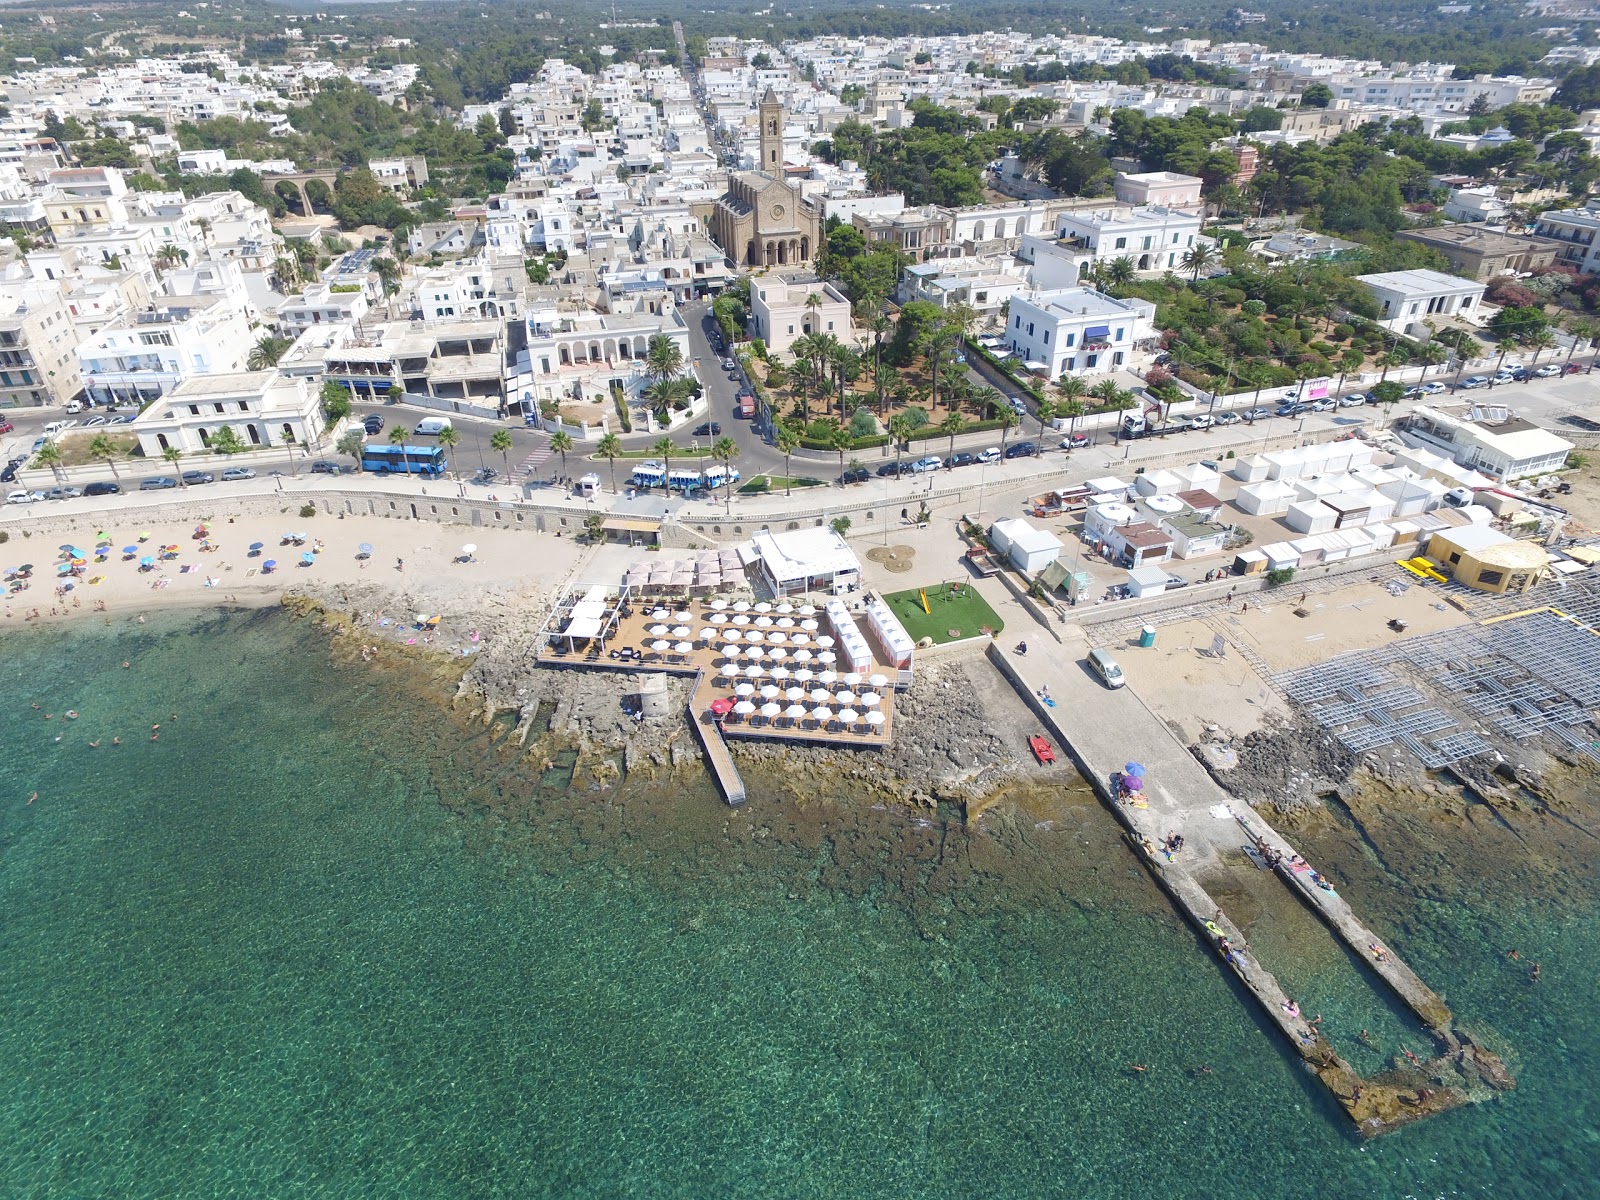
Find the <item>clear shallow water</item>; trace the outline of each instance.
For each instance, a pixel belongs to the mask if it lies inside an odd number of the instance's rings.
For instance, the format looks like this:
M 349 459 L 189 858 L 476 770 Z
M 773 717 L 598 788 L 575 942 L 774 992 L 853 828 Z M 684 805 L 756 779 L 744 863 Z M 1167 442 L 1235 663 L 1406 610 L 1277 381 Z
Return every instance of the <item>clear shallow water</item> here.
M 1379 925 L 1478 1031 L 1504 1041 L 1522 1085 L 1516 1093 L 1364 1147 L 1224 980 L 1091 809 L 1023 837 L 1009 831 L 908 842 L 903 817 L 867 812 L 819 829 L 755 788 L 750 815 L 730 815 L 703 785 L 538 794 L 483 735 L 460 731 L 388 675 L 332 668 L 318 635 L 273 613 L 21 633 L 2 641 L 0 842 L 0 1196 L 1051 1196 L 1597 1196 L 1600 1161 L 1600 919 L 1585 898 L 1535 904 L 1489 889 L 1419 898 L 1377 874 L 1352 899 L 1393 907 Z M 1295 983 L 1339 1008 L 1349 967 L 1307 955 Z M 1536 989 L 1500 957 L 1507 944 L 1545 964 Z

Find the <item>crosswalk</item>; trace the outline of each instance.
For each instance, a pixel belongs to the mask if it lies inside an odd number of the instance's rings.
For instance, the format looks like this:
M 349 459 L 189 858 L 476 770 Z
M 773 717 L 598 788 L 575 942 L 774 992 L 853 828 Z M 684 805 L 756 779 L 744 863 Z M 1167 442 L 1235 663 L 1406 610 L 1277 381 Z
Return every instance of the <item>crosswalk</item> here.
M 548 438 L 541 438 L 534 447 L 518 464 L 513 473 L 514 477 L 524 477 L 534 474 L 553 454 Z

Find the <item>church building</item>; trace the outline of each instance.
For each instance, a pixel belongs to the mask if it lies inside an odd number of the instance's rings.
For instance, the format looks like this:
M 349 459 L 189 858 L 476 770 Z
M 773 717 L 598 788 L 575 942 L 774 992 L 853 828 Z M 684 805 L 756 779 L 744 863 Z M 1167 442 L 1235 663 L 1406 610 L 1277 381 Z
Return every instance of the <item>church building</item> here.
M 710 237 L 738 266 L 754 268 L 809 265 L 817 252 L 820 232 L 819 210 L 802 198 L 799 189 L 784 180 L 784 146 L 785 110 L 770 86 L 760 100 L 759 170 L 730 174 L 727 194 L 717 201 L 710 218 Z

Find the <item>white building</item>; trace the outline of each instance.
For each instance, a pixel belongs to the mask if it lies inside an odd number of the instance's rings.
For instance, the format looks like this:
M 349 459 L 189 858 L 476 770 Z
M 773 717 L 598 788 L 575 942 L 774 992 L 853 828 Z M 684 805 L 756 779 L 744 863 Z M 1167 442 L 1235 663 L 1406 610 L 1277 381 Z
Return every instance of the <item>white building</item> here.
M 1463 466 L 1504 481 L 1561 470 L 1574 444 L 1550 431 L 1514 416 L 1502 406 L 1482 405 L 1453 411 L 1418 405 L 1398 429 L 1404 442 L 1439 450 Z
M 1596 244 L 1596 235 L 1600 230 L 1600 213 L 1587 208 L 1579 210 L 1553 210 L 1539 214 L 1536 229 L 1538 235 L 1558 240 L 1565 243 L 1558 262 L 1584 273 L 1600 272 L 1600 248 Z
M 847 298 L 831 284 L 809 277 L 784 278 L 775 275 L 753 277 L 751 289 L 751 334 L 764 340 L 770 353 L 787 353 L 798 336 L 827 333 L 848 344 L 853 329 L 850 304 Z M 814 296 L 821 302 L 815 306 L 807 306 L 807 300 Z
M 1201 178 L 1173 172 L 1148 172 L 1129 174 L 1118 172 L 1114 184 L 1114 197 L 1121 203 L 1137 206 L 1159 205 L 1169 209 L 1187 211 L 1198 210 L 1201 206 L 1201 192 L 1204 182 Z
M 757 563 L 772 595 L 784 595 L 820 591 L 843 593 L 860 584 L 861 564 L 842 536 L 826 525 L 781 532 L 763 529 L 755 533 L 751 541 L 739 547 L 741 561 Z
M 223 373 L 188 379 L 176 385 L 160 402 L 150 405 L 130 427 L 147 459 L 158 460 L 170 445 L 187 454 L 206 454 L 222 427 L 230 427 L 240 443 L 249 448 L 314 443 L 326 430 L 317 389 L 308 378 L 287 378 L 274 370 Z
M 1058 214 L 1056 221 L 1057 237 L 1090 252 L 1097 264 L 1124 257 L 1130 258 L 1138 271 L 1180 270 L 1184 253 L 1195 245 L 1200 236 L 1201 220 L 1198 215 L 1159 206 L 1142 207 L 1115 207 L 1093 212 L 1066 212 Z
M 1428 319 L 1456 316 L 1474 319 L 1486 286 L 1482 283 L 1431 270 L 1412 270 L 1359 276 L 1355 280 L 1371 292 L 1379 306 L 1378 323 L 1395 333 L 1406 334 L 1414 328 L 1425 330 L 1422 322 Z
M 1015 296 L 1011 299 L 1009 323 L 1003 335 L 1009 352 L 1020 358 L 1027 369 L 1042 372 L 1052 379 L 1064 374 L 1081 375 L 1115 370 L 1129 365 L 1135 350 L 1154 336 L 1155 306 L 1140 299 L 1119 299 L 1087 288 L 1070 288 Z
M 244 315 L 219 300 L 198 307 L 180 306 L 166 298 L 158 307 L 133 315 L 133 319 L 106 327 L 92 340 L 82 343 L 77 351 L 85 389 L 95 402 L 128 401 L 141 403 L 171 391 L 182 380 L 195 376 L 242 371 L 255 338 Z
M 995 549 L 1006 555 L 1016 570 L 1030 577 L 1036 575 L 1057 560 L 1064 546 L 1063 542 L 1047 530 L 1036 528 L 1021 518 L 1008 518 L 994 522 L 989 529 L 989 536 Z

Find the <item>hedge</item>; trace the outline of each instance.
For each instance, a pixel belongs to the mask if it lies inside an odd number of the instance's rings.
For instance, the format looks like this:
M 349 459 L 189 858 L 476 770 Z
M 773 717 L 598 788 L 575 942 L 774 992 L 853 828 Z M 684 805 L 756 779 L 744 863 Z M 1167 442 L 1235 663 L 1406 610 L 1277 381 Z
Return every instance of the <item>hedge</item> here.
M 948 432 L 941 430 L 938 425 L 929 424 L 913 431 L 907 436 L 907 441 L 923 441 L 950 436 Z M 961 433 L 970 433 L 985 432 L 1001 428 L 1001 422 L 996 419 L 970 421 Z
M 998 371 L 1038 402 L 1044 402 L 1045 398 L 1041 389 L 1034 383 L 1018 375 L 1007 362 L 996 357 L 985 347 L 975 341 L 969 339 L 966 343 L 966 349 L 969 354 L 974 354 Z
M 850 451 L 880 447 L 889 443 L 888 435 L 872 435 L 864 438 L 854 439 L 845 448 Z M 839 449 L 829 442 L 822 439 L 801 437 L 800 446 L 805 449 L 835 452 Z
M 612 391 L 612 399 L 620 420 L 622 433 L 632 433 L 632 427 L 631 420 L 623 392 L 615 387 Z

